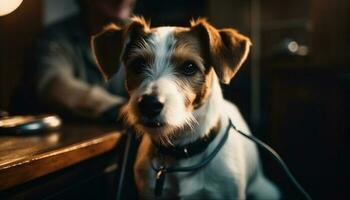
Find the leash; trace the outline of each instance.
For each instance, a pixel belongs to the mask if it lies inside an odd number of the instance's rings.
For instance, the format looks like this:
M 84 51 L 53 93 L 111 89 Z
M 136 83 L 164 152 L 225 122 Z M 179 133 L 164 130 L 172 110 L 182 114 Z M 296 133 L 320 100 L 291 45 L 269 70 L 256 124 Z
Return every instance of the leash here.
M 151 161 L 151 165 L 156 174 L 155 193 L 154 193 L 156 197 L 159 197 L 162 193 L 165 178 L 166 174 L 178 172 L 189 172 L 201 169 L 205 166 L 215 157 L 227 140 L 229 134 L 230 126 L 227 126 L 225 133 L 225 134 L 217 146 L 210 155 L 205 158 L 204 160 L 197 164 L 190 166 L 180 167 L 176 167 L 172 166 L 168 167 L 162 165 L 158 168 L 157 169 Z
M 266 151 L 270 153 L 275 160 L 279 163 L 291 181 L 301 194 L 308 200 L 312 199 L 310 195 L 306 191 L 299 183 L 296 179 L 291 172 L 288 167 L 277 152 L 272 148 L 268 145 L 252 135 L 246 134 L 239 129 L 238 130 L 229 117 L 229 123 L 226 129 L 224 137 L 221 140 L 218 145 L 209 156 L 205 158 L 202 162 L 191 166 L 179 167 L 174 167 L 172 166 L 168 167 L 161 165 L 158 169 L 154 165 L 152 161 L 151 164 L 152 168 L 156 173 L 155 194 L 156 198 L 157 197 L 161 196 L 163 189 L 164 185 L 165 177 L 167 173 L 185 172 L 189 172 L 201 169 L 205 166 L 215 157 L 227 140 L 230 128 L 233 128 L 237 132 L 248 139 L 252 141 L 262 148 Z
M 131 150 L 132 142 L 132 140 L 134 136 L 131 131 L 131 129 L 127 129 L 126 134 L 125 132 L 126 138 L 124 153 L 123 158 L 121 169 L 121 170 L 118 182 L 118 186 L 116 195 L 116 199 L 118 200 L 122 199 L 122 195 L 124 179 L 125 177 L 124 178 L 127 169 L 127 165 L 129 162 L 129 154 Z
M 272 156 L 280 165 L 296 188 L 307 200 L 312 200 L 311 196 L 306 192 L 306 191 L 296 179 L 289 169 L 288 167 L 279 154 L 271 147 L 257 138 L 252 135 L 245 134 L 245 133 L 235 127 L 230 118 L 229 119 L 229 126 L 233 128 L 234 130 L 255 143 L 266 151 L 270 153 Z

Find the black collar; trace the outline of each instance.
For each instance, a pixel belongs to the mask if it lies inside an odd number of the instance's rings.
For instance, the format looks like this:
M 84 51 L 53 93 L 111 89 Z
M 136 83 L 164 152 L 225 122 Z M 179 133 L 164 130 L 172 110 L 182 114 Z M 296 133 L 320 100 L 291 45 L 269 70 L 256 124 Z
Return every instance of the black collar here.
M 229 131 L 231 127 L 231 122 L 227 127 L 225 132 L 222 138 L 219 142 L 218 144 L 212 152 L 206 157 L 201 162 L 191 166 L 184 166 L 180 167 L 174 166 L 165 166 L 164 163 L 162 164 L 158 167 L 157 168 L 151 160 L 151 165 L 152 169 L 156 172 L 156 177 L 155 188 L 154 192 L 156 197 L 160 196 L 162 193 L 165 177 L 167 173 L 184 172 L 191 172 L 199 170 L 206 165 L 211 162 L 211 161 L 217 154 L 223 146 L 227 140 L 228 139 Z M 220 127 L 220 122 L 219 125 Z M 220 129 L 219 127 L 218 130 Z
M 208 134 L 207 133 L 204 137 L 200 138 L 193 142 L 180 146 L 165 146 L 153 143 L 157 148 L 159 153 L 176 158 L 177 159 L 188 158 L 190 157 L 201 153 L 204 152 L 211 142 L 215 139 L 219 132 L 220 128 L 220 120 L 219 120 L 216 126 L 213 127 Z

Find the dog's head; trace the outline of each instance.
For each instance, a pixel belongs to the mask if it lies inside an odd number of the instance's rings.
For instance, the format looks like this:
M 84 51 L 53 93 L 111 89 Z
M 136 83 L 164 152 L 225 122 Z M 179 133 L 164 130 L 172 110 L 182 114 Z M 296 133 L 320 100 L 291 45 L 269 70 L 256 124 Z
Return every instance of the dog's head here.
M 221 82 L 229 83 L 247 57 L 251 43 L 249 39 L 233 29 L 216 29 L 205 20 L 201 19 L 191 22 L 191 27 L 163 27 L 153 28 L 142 18 L 135 17 L 127 28 L 120 28 L 114 25 L 110 25 L 92 39 L 93 51 L 100 68 L 106 79 L 110 78 L 116 72 L 121 63 L 125 66 L 126 78 L 125 86 L 130 96 L 129 102 L 124 108 L 122 112 L 130 125 L 135 126 L 141 133 L 148 133 L 156 137 L 166 138 L 182 129 L 194 126 L 195 120 L 192 112 L 207 102 L 210 95 L 215 73 Z

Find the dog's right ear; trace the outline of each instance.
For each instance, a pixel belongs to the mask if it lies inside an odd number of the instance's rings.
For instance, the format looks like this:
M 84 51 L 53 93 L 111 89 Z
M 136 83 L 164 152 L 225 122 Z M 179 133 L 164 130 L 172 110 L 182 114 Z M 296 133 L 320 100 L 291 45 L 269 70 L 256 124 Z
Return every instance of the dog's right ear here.
M 139 17 L 133 17 L 130 24 L 126 27 L 122 28 L 114 24 L 111 24 L 105 27 L 101 32 L 96 35 L 92 36 L 91 42 L 91 46 L 93 54 L 100 70 L 105 80 L 109 80 L 118 70 L 120 66 L 121 62 L 121 56 L 122 56 L 125 44 L 125 41 L 136 36 L 146 32 L 149 31 L 149 25 L 143 18 Z

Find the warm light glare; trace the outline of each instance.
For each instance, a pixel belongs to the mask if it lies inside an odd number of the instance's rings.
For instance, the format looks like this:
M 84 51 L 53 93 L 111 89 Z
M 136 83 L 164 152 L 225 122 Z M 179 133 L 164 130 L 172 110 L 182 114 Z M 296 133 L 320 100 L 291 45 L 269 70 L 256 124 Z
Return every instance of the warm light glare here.
M 292 41 L 288 44 L 288 48 L 290 52 L 295 53 L 298 51 L 299 46 L 297 42 L 293 41 Z
M 19 7 L 23 0 L 0 0 L 0 16 L 3 16 L 8 14 L 12 12 Z

